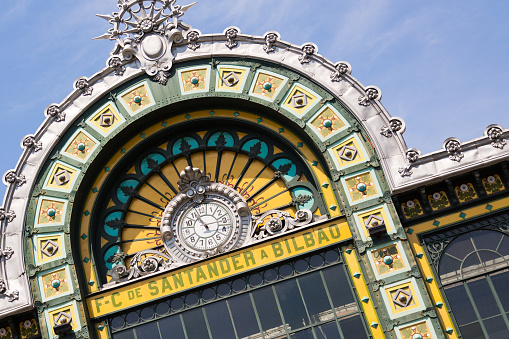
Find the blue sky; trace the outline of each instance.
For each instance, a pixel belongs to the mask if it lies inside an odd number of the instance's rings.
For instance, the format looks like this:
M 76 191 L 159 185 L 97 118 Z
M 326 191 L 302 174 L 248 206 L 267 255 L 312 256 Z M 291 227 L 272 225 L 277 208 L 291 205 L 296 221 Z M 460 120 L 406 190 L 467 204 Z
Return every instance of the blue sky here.
M 221 33 L 227 26 L 236 25 L 246 34 L 261 35 L 270 30 L 280 31 L 283 40 L 298 44 L 310 41 L 318 45 L 320 53 L 332 61 L 348 61 L 352 66 L 352 75 L 365 85 L 375 85 L 382 89 L 382 103 L 391 115 L 405 119 L 407 129 L 404 135 L 408 147 L 415 147 L 426 153 L 440 149 L 445 138 L 453 136 L 465 141 L 482 136 L 486 125 L 496 123 L 509 128 L 508 106 L 504 103 L 509 66 L 509 1 L 409 1 L 277 0 L 202 0 L 185 14 L 184 21 L 205 33 Z M 95 41 L 90 40 L 106 32 L 110 25 L 94 14 L 108 14 L 116 10 L 116 0 L 54 0 L 40 1 L 19 0 L 5 3 L 0 16 L 0 34 L 2 41 L 0 88 L 4 100 L 0 112 L 0 175 L 14 168 L 22 150 L 19 144 L 24 136 L 35 132 L 44 119 L 44 108 L 51 103 L 59 103 L 71 92 L 74 80 L 81 76 L 90 76 L 104 67 L 114 43 L 105 40 Z M 6 190 L 1 184 L 0 198 Z M 184 5 L 192 0 L 177 3 Z

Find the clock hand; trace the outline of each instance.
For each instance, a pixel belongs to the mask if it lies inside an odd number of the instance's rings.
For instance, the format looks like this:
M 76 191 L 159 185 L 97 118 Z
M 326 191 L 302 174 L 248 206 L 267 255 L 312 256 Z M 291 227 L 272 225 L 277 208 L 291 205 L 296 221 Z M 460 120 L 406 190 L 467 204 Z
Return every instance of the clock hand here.
M 196 210 L 195 208 L 197 218 L 203 225 L 207 230 L 209 230 L 208 223 L 206 223 L 202 220 L 200 216 Z

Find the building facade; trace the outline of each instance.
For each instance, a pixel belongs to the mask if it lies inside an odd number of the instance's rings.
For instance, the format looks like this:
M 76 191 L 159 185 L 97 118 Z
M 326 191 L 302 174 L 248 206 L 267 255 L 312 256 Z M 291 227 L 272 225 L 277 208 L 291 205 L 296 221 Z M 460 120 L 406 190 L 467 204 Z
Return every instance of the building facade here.
M 238 27 L 229 27 L 220 34 L 203 34 L 181 20 L 191 5 L 179 6 L 173 0 L 121 1 L 116 13 L 100 16 L 113 26 L 102 38 L 116 42 L 104 69 L 92 76 L 77 78 L 73 92 L 60 103 L 47 106 L 42 127 L 22 140 L 23 153 L 16 167 L 3 176 L 8 189 L 0 213 L 1 229 L 0 338 L 330 338 L 509 338 L 509 293 L 504 289 L 509 251 L 507 201 L 509 183 L 507 133 L 500 125 L 489 125 L 483 137 L 463 143 L 453 137 L 446 140 L 441 150 L 425 155 L 406 146 L 402 136 L 406 126 L 401 118 L 391 117 L 381 104 L 381 89 L 363 85 L 352 76 L 349 62 L 333 63 L 321 56 L 313 42 L 298 46 L 283 41 L 273 30 L 260 37 L 242 34 Z

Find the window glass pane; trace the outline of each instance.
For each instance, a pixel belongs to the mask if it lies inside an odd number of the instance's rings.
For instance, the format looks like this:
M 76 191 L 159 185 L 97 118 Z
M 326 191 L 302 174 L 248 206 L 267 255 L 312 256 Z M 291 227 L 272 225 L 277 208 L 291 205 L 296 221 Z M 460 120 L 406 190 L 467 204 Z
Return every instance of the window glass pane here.
M 323 275 L 327 285 L 328 290 L 332 300 L 334 307 L 338 307 L 352 303 L 354 303 L 354 298 L 348 281 L 344 271 L 343 265 L 337 265 L 332 267 L 325 269 L 321 271 Z
M 196 309 L 190 310 L 183 313 L 182 314 L 187 335 L 188 338 L 209 338 L 208 332 L 206 326 L 205 319 L 204 321 L 203 313 L 201 307 Z M 172 333 L 171 331 L 167 333 Z
M 473 253 L 464 260 L 461 271 L 463 280 L 464 279 L 471 276 L 484 272 L 484 268 L 483 267 L 480 263 L 477 253 Z
M 174 316 L 167 317 L 158 321 L 160 332 L 164 338 L 167 334 L 171 333 L 171 339 L 186 339 L 183 331 L 182 324 L 179 314 Z
M 264 332 L 264 336 L 270 338 L 276 336 L 285 332 L 283 324 L 274 295 L 273 291 L 271 286 L 263 288 L 254 291 L 252 294 L 257 312 L 261 323 L 262 328 Z
M 489 251 L 483 250 L 484 251 L 479 251 L 479 255 L 484 265 L 487 270 L 495 270 L 495 269 L 507 266 L 507 264 L 503 258 L 497 253 Z
M 314 337 L 311 329 L 306 330 L 302 331 L 290 335 L 290 338 L 295 339 L 314 339 Z
M 502 273 L 489 275 L 494 286 L 498 296 L 506 312 L 509 312 L 509 292 L 507 288 L 507 286 L 509 279 L 509 272 L 504 272 Z
M 336 322 L 332 322 L 327 324 L 326 324 L 319 327 L 315 329 L 316 335 L 318 339 L 341 338 L 338 329 Z
M 358 316 L 351 317 L 340 321 L 341 330 L 345 339 L 356 338 L 368 338 L 366 331 L 361 318 L 357 315 Z
M 497 317 L 493 318 L 484 321 L 484 324 L 487 331 L 490 339 L 505 339 L 509 338 L 509 332 L 505 323 L 501 315 Z
M 323 284 L 320 272 L 316 271 L 305 276 L 298 278 L 298 282 L 312 323 L 316 323 L 320 322 L 329 321 L 334 319 L 334 314 Z
M 467 256 L 470 253 L 474 251 L 474 249 L 469 233 L 467 233 L 458 237 L 454 240 L 446 247 L 445 252 L 458 259 L 461 260 Z
M 477 250 L 485 249 L 496 250 L 499 243 L 503 234 L 495 231 L 479 230 L 470 233 L 472 237 Z
M 509 238 L 508 236 L 504 236 L 502 241 L 499 246 L 497 252 L 504 256 L 509 256 Z
M 439 269 L 439 274 L 441 279 L 451 278 L 457 276 L 459 273 L 461 262 L 460 260 L 453 258 L 444 253 L 441 258 L 440 260 Z
M 464 339 L 486 339 L 486 338 L 481 328 L 480 324 L 478 322 L 460 327 L 460 331 L 463 336 Z
M 230 339 L 230 338 L 234 339 L 235 335 L 227 305 L 225 300 L 218 302 L 205 306 L 204 309 L 206 313 L 207 319 L 212 336 L 215 339 Z
M 227 302 L 230 308 L 231 313 L 236 331 L 239 338 L 243 338 L 252 335 L 260 333 L 260 331 L 256 319 L 252 304 L 250 299 L 249 294 L 243 294 L 229 299 L 228 298 Z
M 294 330 L 309 324 L 309 320 L 306 313 L 304 305 L 301 298 L 299 289 L 295 280 L 289 280 L 275 285 L 276 294 L 283 313 L 283 315 L 287 325 L 290 329 Z
M 143 325 L 137 326 L 135 329 L 137 337 L 138 338 L 144 338 L 157 339 L 161 338 L 158 327 L 156 322 L 148 322 L 150 323 L 146 323 Z
M 127 330 L 113 334 L 113 339 L 135 339 L 134 332 L 134 330 L 132 329 L 128 329 L 130 330 Z
M 481 279 L 467 283 L 470 292 L 473 298 L 478 311 L 481 317 L 485 318 L 496 315 L 501 313 L 501 311 L 496 303 L 491 289 L 485 277 Z
M 445 289 L 446 295 L 452 309 L 454 317 L 460 326 L 477 320 L 475 313 L 464 287 L 463 284 Z

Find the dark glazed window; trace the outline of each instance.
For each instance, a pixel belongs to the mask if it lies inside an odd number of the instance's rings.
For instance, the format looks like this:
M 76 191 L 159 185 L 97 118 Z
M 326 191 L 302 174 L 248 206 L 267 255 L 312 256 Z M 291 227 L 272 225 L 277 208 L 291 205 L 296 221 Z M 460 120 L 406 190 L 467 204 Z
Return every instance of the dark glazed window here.
M 359 308 L 353 294 L 339 250 L 335 248 L 284 262 L 258 272 L 254 272 L 196 290 L 189 291 L 186 295 L 175 295 L 172 300 L 164 300 L 157 304 L 142 307 L 138 310 L 132 310 L 120 315 L 114 315 L 109 320 L 114 338 L 183 339 L 291 339 L 305 339 L 312 338 L 335 339 L 368 338 L 368 331 L 359 313 Z
M 501 232 L 487 229 L 479 229 L 459 236 L 452 240 L 444 249 L 441 255 L 438 270 L 445 293 L 455 319 L 460 329 L 462 335 L 464 339 L 485 338 L 493 339 L 500 338 L 509 338 L 509 320 L 507 312 L 509 311 L 509 291 L 507 287 L 509 276 L 507 269 L 508 249 L 504 246 L 509 244 L 507 235 Z

